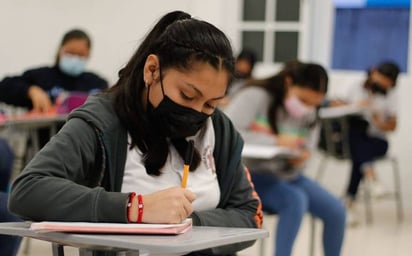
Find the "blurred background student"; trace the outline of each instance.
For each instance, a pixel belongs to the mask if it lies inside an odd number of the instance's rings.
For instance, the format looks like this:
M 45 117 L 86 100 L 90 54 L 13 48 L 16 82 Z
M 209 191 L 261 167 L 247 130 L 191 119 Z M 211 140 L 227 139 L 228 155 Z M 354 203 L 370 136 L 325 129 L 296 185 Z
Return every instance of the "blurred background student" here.
M 373 166 L 373 161 L 381 157 L 385 156 L 388 150 L 388 143 L 387 134 L 395 130 L 397 125 L 398 107 L 398 101 L 396 91 L 396 83 L 400 68 L 396 63 L 388 61 L 380 64 L 368 70 L 367 76 L 363 83 L 348 92 L 344 100 L 335 100 L 331 101 L 331 106 L 337 106 L 347 104 L 355 104 L 364 109 L 363 115 L 351 118 L 349 125 L 349 141 L 352 165 L 351 173 L 346 192 L 345 202 L 348 209 L 348 224 L 358 224 L 358 219 L 354 203 L 357 195 L 360 182 L 365 178 L 365 183 L 372 196 L 378 197 L 385 194 L 386 190 L 375 174 Z
M 26 107 L 37 112 L 46 112 L 50 111 L 60 93 L 64 91 L 71 91 L 92 92 L 98 90 L 102 90 L 108 87 L 107 81 L 94 73 L 86 72 L 86 65 L 90 56 L 91 48 L 91 39 L 85 32 L 79 29 L 73 29 L 64 34 L 57 53 L 54 65 L 50 67 L 43 67 L 27 70 L 22 75 L 4 78 L 0 83 L 0 100 L 11 105 Z
M 257 58 L 255 51 L 251 49 L 245 48 L 240 52 L 236 58 L 235 63 L 235 74 L 233 79 L 227 90 L 226 97 L 221 101 L 220 106 L 226 106 L 231 98 L 237 91 L 244 86 L 247 81 L 253 78 L 253 71 Z
M 24 107 L 34 112 L 40 113 L 55 112 L 56 99 L 68 92 L 80 92 L 84 93 L 84 101 L 88 93 L 96 92 L 106 89 L 108 85 L 107 81 L 96 74 L 90 72 L 86 72 L 86 65 L 90 56 L 92 43 L 88 34 L 82 30 L 78 29 L 73 29 L 64 34 L 57 52 L 54 65 L 50 67 L 42 67 L 28 70 L 19 76 L 6 77 L 0 83 L 0 101 L 10 105 Z M 50 133 L 48 128 L 43 129 L 39 129 L 39 143 L 41 147 L 49 140 Z
M 262 80 L 252 80 L 233 97 L 225 109 L 226 113 L 241 133 L 246 143 L 272 145 L 277 145 L 293 149 L 298 155 L 293 158 L 276 158 L 269 160 L 254 160 L 245 162 L 250 168 L 255 188 L 262 201 L 263 210 L 278 214 L 279 218 L 277 225 L 275 239 L 275 256 L 291 256 L 293 245 L 299 230 L 304 214 L 308 212 L 321 219 L 324 225 L 323 234 L 323 240 L 324 256 L 339 256 L 341 249 L 345 227 L 345 209 L 342 202 L 304 174 L 305 165 L 315 147 L 318 135 L 317 116 L 316 109 L 323 100 L 328 88 L 328 77 L 324 68 L 317 64 L 303 63 L 294 61 L 286 64 L 282 70 L 273 76 Z

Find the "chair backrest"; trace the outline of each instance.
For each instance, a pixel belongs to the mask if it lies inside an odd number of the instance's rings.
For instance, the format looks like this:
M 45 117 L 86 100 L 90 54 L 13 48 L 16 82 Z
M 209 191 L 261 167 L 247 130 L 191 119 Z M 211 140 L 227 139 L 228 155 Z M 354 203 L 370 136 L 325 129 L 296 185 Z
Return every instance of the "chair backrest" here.
M 318 146 L 319 150 L 328 155 L 338 159 L 350 159 L 350 151 L 348 135 L 349 126 L 348 117 L 340 117 L 336 118 L 325 119 L 321 120 L 321 129 L 320 133 Z

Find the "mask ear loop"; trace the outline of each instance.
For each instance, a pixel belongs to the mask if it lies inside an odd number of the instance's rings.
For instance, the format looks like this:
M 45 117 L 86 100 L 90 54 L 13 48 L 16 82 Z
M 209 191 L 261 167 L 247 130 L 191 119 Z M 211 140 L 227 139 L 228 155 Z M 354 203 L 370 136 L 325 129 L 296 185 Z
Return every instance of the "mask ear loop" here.
M 159 67 L 159 75 L 162 92 L 164 98 L 165 96 L 163 82 L 162 70 L 160 64 Z
M 146 88 L 147 86 L 147 92 L 146 103 L 148 106 L 149 102 L 149 95 L 151 86 L 149 85 L 145 82 Z

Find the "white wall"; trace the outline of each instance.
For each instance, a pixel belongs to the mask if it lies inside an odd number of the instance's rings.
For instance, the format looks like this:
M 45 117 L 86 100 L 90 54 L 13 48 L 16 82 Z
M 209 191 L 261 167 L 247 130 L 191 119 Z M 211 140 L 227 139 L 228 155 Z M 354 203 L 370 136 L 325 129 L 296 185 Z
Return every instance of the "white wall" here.
M 116 74 L 120 67 L 125 64 L 139 43 L 141 39 L 159 17 L 169 11 L 180 9 L 186 11 L 194 16 L 199 17 L 219 26 L 223 17 L 219 7 L 220 2 L 216 0 L 203 1 L 199 0 L 152 0 L 148 1 L 128 0 L 117 1 L 113 0 L 38 0 L 34 1 L 24 0 L 0 0 L 0 79 L 7 75 L 19 74 L 28 68 L 52 64 L 59 44 L 64 32 L 74 27 L 84 28 L 91 35 L 93 42 L 92 54 L 88 67 L 105 77 L 112 83 L 116 81 Z

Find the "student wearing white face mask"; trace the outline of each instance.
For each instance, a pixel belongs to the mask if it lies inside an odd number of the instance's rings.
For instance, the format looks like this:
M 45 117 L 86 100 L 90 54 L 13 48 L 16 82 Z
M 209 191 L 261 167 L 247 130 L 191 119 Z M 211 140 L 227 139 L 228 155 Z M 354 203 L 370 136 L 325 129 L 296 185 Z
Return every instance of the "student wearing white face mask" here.
M 323 237 L 324 256 L 335 256 L 340 255 L 345 226 L 345 208 L 342 202 L 319 185 L 304 175 L 305 162 L 309 159 L 311 150 L 316 146 L 318 131 L 316 109 L 323 99 L 327 91 L 328 77 L 326 71 L 320 65 L 308 63 L 302 63 L 294 61 L 286 64 L 284 68 L 277 74 L 267 79 L 250 81 L 247 86 L 237 93 L 225 109 L 226 113 L 243 136 L 246 143 L 257 144 L 269 144 L 282 146 L 294 149 L 298 152 L 299 156 L 293 159 L 254 160 L 246 162 L 252 171 L 252 178 L 257 192 L 261 198 L 263 210 L 277 213 L 279 217 L 275 239 L 275 256 L 286 256 L 291 255 L 293 245 L 303 217 L 307 211 L 324 222 Z
M 85 71 L 87 61 L 90 55 L 91 47 L 91 38 L 83 31 L 78 29 L 74 29 L 69 31 L 64 35 L 58 50 L 55 63 L 52 67 L 42 67 L 28 70 L 19 76 L 7 77 L 0 82 L 0 100 L 8 104 L 25 107 L 33 110 L 37 112 L 46 112 L 50 111 L 58 95 L 63 91 L 76 91 L 87 92 L 106 89 L 108 85 L 106 80 L 93 73 Z

